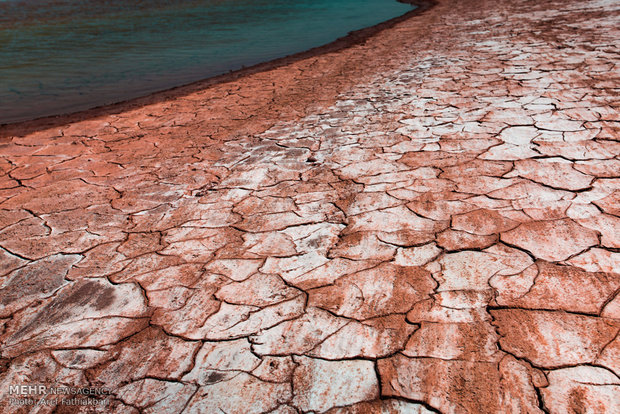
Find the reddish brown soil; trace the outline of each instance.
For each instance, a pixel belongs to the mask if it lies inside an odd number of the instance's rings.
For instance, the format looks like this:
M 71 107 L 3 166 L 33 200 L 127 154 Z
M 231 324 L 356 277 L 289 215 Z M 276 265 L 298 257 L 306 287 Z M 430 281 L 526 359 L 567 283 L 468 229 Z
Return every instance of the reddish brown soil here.
M 0 394 L 3 412 L 53 412 L 54 406 L 35 409 L 11 404 L 10 384 L 109 388 L 105 408 L 56 407 L 57 412 L 250 413 L 276 412 L 386 413 L 615 413 L 620 411 L 620 298 L 620 93 L 620 5 L 613 1 L 498 1 L 441 0 L 433 7 L 407 17 L 342 50 L 337 46 L 133 102 L 74 115 L 2 127 L 0 142 Z

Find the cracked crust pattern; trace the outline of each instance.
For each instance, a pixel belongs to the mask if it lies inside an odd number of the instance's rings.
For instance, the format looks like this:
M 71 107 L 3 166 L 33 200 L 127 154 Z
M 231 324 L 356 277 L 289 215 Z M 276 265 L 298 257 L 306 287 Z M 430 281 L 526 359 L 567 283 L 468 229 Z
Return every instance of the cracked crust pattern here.
M 3 413 L 29 412 L 29 408 L 8 405 L 8 385 L 25 383 L 110 388 L 106 408 L 38 407 L 31 412 L 209 413 L 620 413 L 620 94 L 620 4 L 612 0 L 575 1 L 441 0 L 435 6 L 355 46 L 209 87 L 178 98 L 53 127 L 9 126 L 0 129 L 0 392 Z

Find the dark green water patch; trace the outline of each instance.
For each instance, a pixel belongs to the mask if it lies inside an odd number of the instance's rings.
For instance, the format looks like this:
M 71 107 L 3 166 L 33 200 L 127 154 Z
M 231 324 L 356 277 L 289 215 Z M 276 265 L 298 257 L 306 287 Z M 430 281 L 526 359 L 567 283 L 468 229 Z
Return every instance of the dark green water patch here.
M 0 123 L 11 122 L 76 111 L 145 95 L 295 53 L 328 43 L 352 31 L 377 24 L 406 13 L 412 6 L 392 0 L 274 0 L 182 0 L 178 1 L 146 0 L 0 0 Z

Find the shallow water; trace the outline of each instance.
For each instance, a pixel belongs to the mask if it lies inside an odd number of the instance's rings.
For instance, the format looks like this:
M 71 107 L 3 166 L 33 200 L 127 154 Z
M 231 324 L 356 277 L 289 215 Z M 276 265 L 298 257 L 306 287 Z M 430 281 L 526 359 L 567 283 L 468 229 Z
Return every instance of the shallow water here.
M 172 2 L 161 0 L 0 0 L 0 122 L 10 122 L 75 111 L 140 96 L 202 79 L 325 44 L 354 30 L 370 26 L 403 14 L 412 7 L 393 0 L 182 0 Z

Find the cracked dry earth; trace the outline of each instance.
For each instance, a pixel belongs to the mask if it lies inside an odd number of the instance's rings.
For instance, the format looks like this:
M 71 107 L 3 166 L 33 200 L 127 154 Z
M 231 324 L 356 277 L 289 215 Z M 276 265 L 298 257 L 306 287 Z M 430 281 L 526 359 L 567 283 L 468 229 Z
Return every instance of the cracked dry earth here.
M 0 319 L 2 412 L 225 413 L 620 413 L 620 123 L 619 73 L 620 3 L 613 1 L 444 1 L 357 45 L 205 88 L 187 95 L 63 125 L 4 127 L 0 150 Z M 112 391 L 104 408 L 10 406 L 8 384 L 34 384 L 105 387 Z

